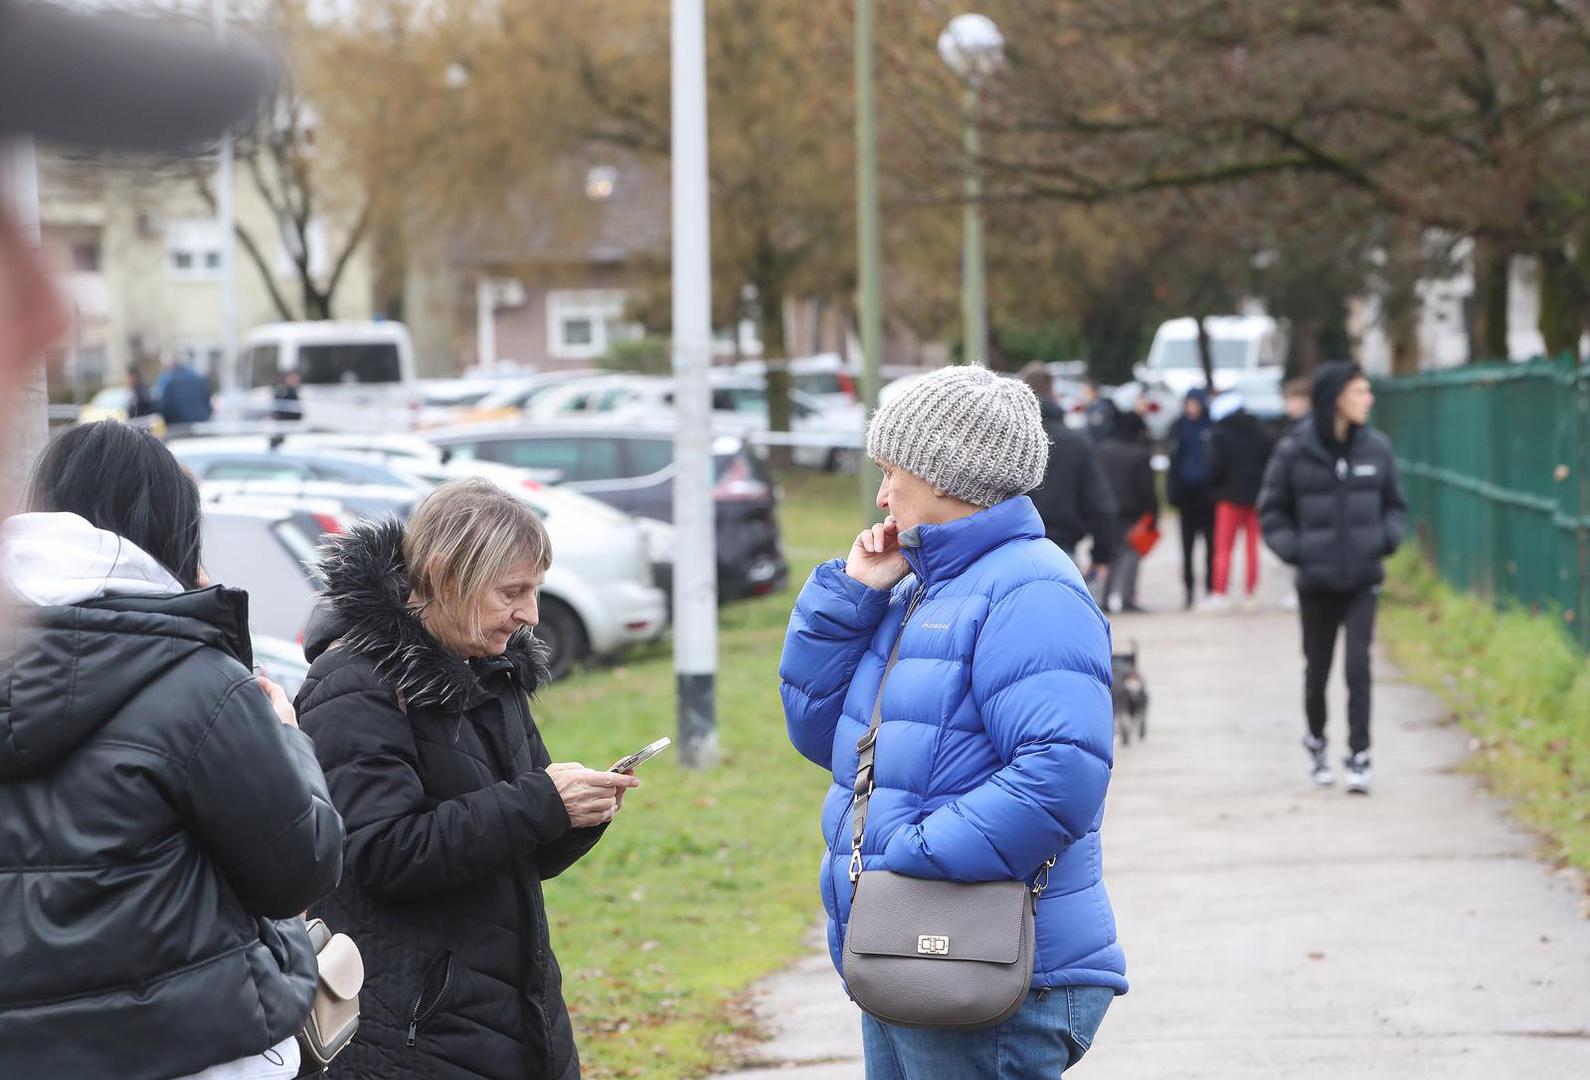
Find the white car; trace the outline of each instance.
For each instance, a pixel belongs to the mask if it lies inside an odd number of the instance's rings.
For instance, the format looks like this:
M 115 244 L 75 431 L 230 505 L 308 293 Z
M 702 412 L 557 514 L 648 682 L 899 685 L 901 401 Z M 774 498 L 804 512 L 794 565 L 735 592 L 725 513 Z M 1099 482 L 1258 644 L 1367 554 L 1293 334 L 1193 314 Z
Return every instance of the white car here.
M 542 590 L 541 623 L 537 635 L 550 648 L 549 667 L 556 678 L 585 656 L 613 656 L 629 645 L 656 640 L 668 629 L 667 596 L 655 585 L 654 566 L 672 561 L 670 534 L 572 490 L 549 487 L 531 473 L 500 464 L 463 459 L 455 461 L 431 443 L 405 436 L 348 436 L 308 434 L 181 440 L 172 446 L 179 460 L 202 453 L 208 462 L 223 461 L 231 453 L 248 460 L 273 453 L 295 460 L 317 456 L 328 468 L 344 462 L 385 469 L 408 479 L 419 489 L 416 499 L 435 484 L 462 476 L 484 477 L 528 504 L 544 519 L 555 555 Z
M 609 375 L 567 384 L 535 404 L 531 417 L 545 422 L 595 418 L 610 424 L 634 420 L 667 424 L 675 413 L 675 385 L 673 379 L 635 375 Z M 803 467 L 853 471 L 859 459 L 863 441 L 862 407 L 850 401 L 828 409 L 800 390 L 791 390 L 792 430 L 790 440 L 793 463 Z M 762 377 L 714 373 L 711 380 L 713 430 L 765 445 L 771 443 L 765 383 Z
M 406 325 L 391 321 L 308 321 L 261 325 L 246 333 L 236 360 L 237 388 L 245 412 L 270 414 L 275 387 L 288 372 L 296 372 L 301 380 L 299 391 L 301 417 L 305 422 L 341 430 L 408 430 L 420 405 L 421 390 L 417 379 L 413 347 Z
M 785 364 L 790 374 L 792 388 L 806 394 L 823 410 L 852 407 L 858 402 L 860 375 L 837 353 L 824 353 L 808 357 L 792 358 Z M 765 377 L 767 364 L 761 360 L 745 360 L 734 365 L 733 370 L 737 375 Z
M 1285 362 L 1286 340 L 1284 328 L 1273 318 L 1266 316 L 1212 316 L 1202 320 L 1210 343 L 1216 392 L 1230 389 L 1242 376 L 1270 369 L 1279 374 Z M 1163 387 L 1179 400 L 1191 389 L 1205 385 L 1198 339 L 1197 321 L 1189 316 L 1165 321 L 1158 327 L 1147 357 L 1134 373 L 1139 381 Z
M 246 590 L 249 595 L 249 623 L 251 632 L 288 640 L 299 640 L 317 600 L 319 584 L 314 571 L 318 545 L 328 532 L 340 531 L 344 521 L 322 502 L 298 506 L 202 493 L 202 564 L 213 583 Z

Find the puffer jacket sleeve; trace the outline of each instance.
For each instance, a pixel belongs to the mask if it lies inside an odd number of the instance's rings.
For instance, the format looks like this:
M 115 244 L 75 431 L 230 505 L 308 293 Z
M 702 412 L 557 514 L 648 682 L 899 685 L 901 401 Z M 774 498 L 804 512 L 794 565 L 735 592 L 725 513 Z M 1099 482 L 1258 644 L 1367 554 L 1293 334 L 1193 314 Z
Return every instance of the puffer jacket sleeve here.
M 247 912 L 261 917 L 284 918 L 301 913 L 336 887 L 342 868 L 343 823 L 333 805 L 311 744 L 302 733 L 282 723 L 251 675 L 234 683 L 212 713 L 207 726 L 184 766 L 179 786 L 181 809 Z
M 1295 564 L 1299 554 L 1299 539 L 1294 490 L 1292 483 L 1292 464 L 1297 452 L 1295 440 L 1289 437 L 1283 440 L 1269 461 L 1264 474 L 1258 507 L 1262 530 L 1266 545 L 1285 563 Z
M 796 749 L 809 760 L 827 769 L 831 764 L 834 734 L 851 680 L 889 605 L 892 592 L 871 588 L 846 575 L 844 560 L 834 559 L 817 567 L 800 593 L 788 627 L 780 668 L 781 690 L 789 736 Z
M 347 677 L 347 685 L 328 693 L 323 683 L 302 696 L 304 730 L 312 736 L 334 802 L 347 825 L 346 861 L 348 873 L 374 895 L 408 899 L 466 886 L 503 869 L 516 853 L 532 855 L 538 846 L 554 843 L 570 831 L 570 820 L 550 776 L 540 769 L 440 802 L 425 793 L 418 771 L 418 753 L 410 724 L 389 687 Z M 352 673 L 342 670 L 331 677 L 340 679 Z
M 1056 580 L 1037 580 L 1018 586 L 994 605 L 974 646 L 971 697 L 1004 765 L 975 788 L 936 808 L 920 823 L 896 830 L 885 850 L 884 867 L 909 876 L 964 881 L 1027 879 L 1047 859 L 1085 836 L 1099 824 L 1113 762 L 1113 723 L 1110 690 L 1110 645 L 1107 625 L 1092 603 L 1074 587 Z

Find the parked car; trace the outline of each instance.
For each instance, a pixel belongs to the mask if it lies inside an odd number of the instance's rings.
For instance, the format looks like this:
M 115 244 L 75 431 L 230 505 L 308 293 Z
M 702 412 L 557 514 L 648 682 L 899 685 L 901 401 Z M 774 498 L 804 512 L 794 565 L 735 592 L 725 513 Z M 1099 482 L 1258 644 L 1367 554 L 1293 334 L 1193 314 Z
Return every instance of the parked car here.
M 1212 352 L 1213 375 L 1217 392 L 1229 389 L 1242 374 L 1269 369 L 1280 371 L 1284 364 L 1286 343 L 1282 326 L 1269 316 L 1214 316 L 1203 319 Z M 1147 357 L 1134 373 L 1140 381 L 1165 388 L 1178 400 L 1191 388 L 1205 386 L 1196 319 L 1185 317 L 1165 321 L 1157 330 Z
M 673 523 L 674 446 L 671 430 L 637 420 L 621 424 L 571 422 L 468 427 L 433 433 L 429 438 L 454 456 L 559 473 L 561 485 L 590 496 L 635 516 Z M 719 594 L 722 601 L 761 595 L 783 587 L 789 570 L 780 545 L 776 514 L 776 492 L 763 458 L 740 436 L 717 436 L 713 442 Z M 667 590 L 672 581 L 658 581 Z
M 331 456 L 245 448 L 229 445 L 232 439 L 177 439 L 168 444 L 173 454 L 208 490 L 272 499 L 332 499 L 359 517 L 374 519 L 391 514 L 406 520 L 416 503 L 431 486 L 378 464 Z
M 423 397 L 416 375 L 413 347 L 406 326 L 393 321 L 367 322 L 314 321 L 267 324 L 246 333 L 237 361 L 238 385 L 246 415 L 270 416 L 275 388 L 287 372 L 296 372 L 301 380 L 299 391 L 303 422 L 310 425 L 350 431 L 385 431 L 410 429 Z
M 414 416 L 414 428 L 422 428 L 452 425 L 465 416 L 484 399 L 502 388 L 501 380 L 482 378 L 464 378 L 460 379 L 424 379 L 419 381 L 420 401 L 418 409 Z
M 201 490 L 203 501 L 203 562 L 211 581 L 246 590 L 249 594 L 249 624 L 252 632 L 298 641 L 316 601 L 319 584 L 317 574 L 318 546 L 327 535 L 341 531 L 345 523 L 324 502 L 295 505 L 282 502 L 263 502 Z
M 507 491 L 530 504 L 545 521 L 556 557 L 541 591 L 541 624 L 536 634 L 549 649 L 548 668 L 559 678 L 587 655 L 612 656 L 633 644 L 657 639 L 668 627 L 666 595 L 656 586 L 657 538 L 654 531 L 600 501 L 527 479 L 524 471 L 484 462 L 448 462 L 436 447 L 419 440 L 427 455 L 394 455 L 384 463 L 369 451 L 337 448 L 336 437 L 262 435 L 239 438 L 184 440 L 172 449 L 185 464 L 195 462 L 210 475 L 228 463 L 239 463 L 263 473 L 270 467 L 305 468 L 346 478 L 361 474 L 373 486 L 347 493 L 341 485 L 319 485 L 363 517 L 365 508 L 380 510 L 379 495 L 397 484 L 408 484 L 410 504 L 444 480 L 484 473 Z M 294 497 L 290 490 L 271 491 L 268 481 L 236 481 L 238 490 L 257 498 L 262 490 L 287 500 Z M 206 490 L 230 490 L 226 479 L 205 482 Z M 304 450 L 275 449 L 274 443 Z M 296 482 L 305 489 L 318 485 Z
M 562 387 L 601 374 L 590 370 L 571 370 L 544 373 L 512 378 L 499 379 L 497 388 L 457 418 L 456 422 L 462 424 L 504 422 L 512 421 L 532 412 L 539 402 Z
M 1118 387 L 1101 389 L 1101 394 L 1108 397 L 1118 409 L 1124 412 L 1140 411 L 1152 439 L 1161 441 L 1168 437 L 1170 429 L 1181 412 L 1181 399 L 1170 390 L 1162 386 L 1140 382 L 1130 382 Z
M 136 418 L 130 418 L 134 395 L 132 389 L 126 386 L 109 386 L 101 389 L 82 406 L 76 417 L 78 424 L 110 419 L 145 427 L 158 437 L 164 438 L 166 431 L 166 424 L 158 412 Z
M 852 407 L 859 401 L 859 372 L 850 367 L 838 353 L 824 353 L 812 356 L 791 359 L 785 362 L 791 378 L 791 387 L 808 396 L 820 409 Z M 763 360 L 746 360 L 733 365 L 732 371 L 737 375 L 765 378 L 767 366 Z
M 566 385 L 536 404 L 532 418 L 539 420 L 601 419 L 609 424 L 634 420 L 655 424 L 667 423 L 675 411 L 675 385 L 673 379 L 636 375 L 602 376 Z M 849 401 L 827 408 L 802 391 L 791 390 L 792 461 L 802 467 L 853 471 L 859 459 L 864 434 L 861 406 Z M 771 441 L 765 379 L 761 376 L 714 372 L 710 379 L 713 429 L 718 433 L 739 435 L 764 444 Z

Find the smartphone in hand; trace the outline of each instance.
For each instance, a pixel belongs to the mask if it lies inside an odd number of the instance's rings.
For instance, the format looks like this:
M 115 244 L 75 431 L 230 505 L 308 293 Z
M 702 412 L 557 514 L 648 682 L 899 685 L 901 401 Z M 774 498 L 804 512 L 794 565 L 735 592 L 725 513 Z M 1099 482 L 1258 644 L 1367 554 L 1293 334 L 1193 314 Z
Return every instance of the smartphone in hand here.
M 619 760 L 607 771 L 615 773 L 631 772 L 640 765 L 660 753 L 671 745 L 671 739 L 665 736 L 655 741 L 642 749 Z

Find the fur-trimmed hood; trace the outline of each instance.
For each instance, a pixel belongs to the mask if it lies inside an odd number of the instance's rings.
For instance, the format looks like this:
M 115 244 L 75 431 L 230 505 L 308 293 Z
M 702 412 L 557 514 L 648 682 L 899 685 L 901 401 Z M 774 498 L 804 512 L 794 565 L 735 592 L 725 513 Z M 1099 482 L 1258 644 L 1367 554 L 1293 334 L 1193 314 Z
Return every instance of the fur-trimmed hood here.
M 489 695 L 481 683 L 476 664 L 445 649 L 408 604 L 409 584 L 403 552 L 404 526 L 394 518 L 376 522 L 361 522 L 325 546 L 320 567 L 327 587 L 305 633 L 305 658 L 311 663 L 335 644 L 371 658 L 382 677 L 391 681 L 404 705 L 463 711 Z M 545 648 L 526 627 L 513 635 L 504 654 L 527 692 L 533 692 L 546 681 Z

